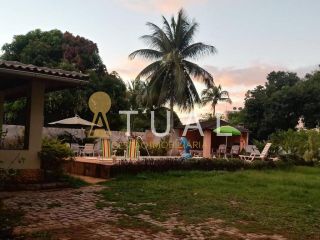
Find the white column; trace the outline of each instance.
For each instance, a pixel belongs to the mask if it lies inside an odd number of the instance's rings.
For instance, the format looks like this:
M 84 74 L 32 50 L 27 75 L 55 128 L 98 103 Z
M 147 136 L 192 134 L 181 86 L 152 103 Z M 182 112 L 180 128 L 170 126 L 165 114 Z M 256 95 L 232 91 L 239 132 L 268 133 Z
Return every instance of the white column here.
M 2 130 L 4 115 L 4 93 L 2 92 L 0 92 L 0 133 Z
M 31 85 L 30 94 L 30 106 L 30 111 L 29 122 L 27 122 L 27 124 L 26 128 L 28 128 L 29 136 L 29 147 L 28 145 L 29 151 L 35 152 L 39 152 L 41 150 L 42 138 L 42 133 L 44 117 L 44 99 L 45 85 L 43 81 L 39 80 L 33 80 Z

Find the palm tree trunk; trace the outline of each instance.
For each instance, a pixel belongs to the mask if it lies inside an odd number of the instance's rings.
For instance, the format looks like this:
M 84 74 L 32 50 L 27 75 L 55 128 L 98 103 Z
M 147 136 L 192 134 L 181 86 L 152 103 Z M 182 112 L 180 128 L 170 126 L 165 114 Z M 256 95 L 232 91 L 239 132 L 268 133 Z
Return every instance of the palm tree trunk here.
M 211 117 L 215 118 L 215 111 L 216 105 L 214 104 L 212 104 L 213 112 L 213 116 Z
M 173 109 L 174 101 L 172 96 L 170 99 L 170 131 L 171 133 L 174 127 L 174 120 Z

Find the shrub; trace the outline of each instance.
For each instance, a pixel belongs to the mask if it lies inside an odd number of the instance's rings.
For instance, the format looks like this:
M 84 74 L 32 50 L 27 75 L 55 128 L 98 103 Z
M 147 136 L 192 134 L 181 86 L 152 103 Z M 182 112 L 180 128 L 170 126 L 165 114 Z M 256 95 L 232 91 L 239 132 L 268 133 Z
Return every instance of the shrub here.
M 113 147 L 113 150 L 116 150 L 116 154 L 119 156 L 123 156 L 124 154 L 124 152 L 127 148 L 127 144 L 122 142 L 119 142 L 117 146 Z
M 8 166 L 4 167 L 0 167 L 0 190 L 7 184 L 16 182 L 16 178 L 19 176 L 19 170 L 14 168 L 12 168 L 12 166 L 14 163 L 23 164 L 25 160 L 25 158 L 20 156 L 20 154 L 18 154 L 13 160 L 9 162 Z M 0 161 L 0 163 L 3 163 L 3 161 Z
M 283 161 L 274 162 L 270 161 L 257 161 L 253 163 L 248 163 L 238 159 L 198 159 L 183 160 L 165 159 L 165 158 L 160 160 L 146 159 L 135 162 L 124 162 L 120 164 L 112 166 L 110 174 L 112 178 L 113 177 L 123 174 L 136 174 L 148 171 L 153 172 L 164 172 L 174 170 L 199 170 L 210 171 L 215 170 L 234 171 L 244 169 L 264 169 L 277 168 L 291 166 L 291 163 L 287 163 Z
M 289 155 L 288 158 L 293 158 L 293 154 L 296 161 L 299 158 L 305 161 L 310 161 L 315 162 L 320 160 L 320 133 L 314 130 L 309 130 L 295 131 L 291 129 L 287 131 L 280 131 L 273 134 L 271 138 L 274 145 L 279 148 L 279 153 L 283 155 Z
M 0 239 L 14 239 L 13 234 L 12 236 L 13 228 L 19 224 L 20 224 L 23 213 L 19 210 L 8 209 L 4 208 L 1 198 L 0 201 Z
M 70 148 L 58 140 L 56 139 L 46 139 L 48 138 L 44 139 L 42 145 L 42 149 L 39 154 L 39 155 L 41 162 L 41 167 L 44 171 L 44 176 L 45 180 L 54 180 L 58 179 L 62 176 L 63 172 L 63 160 L 72 158 L 73 157 L 73 153 Z

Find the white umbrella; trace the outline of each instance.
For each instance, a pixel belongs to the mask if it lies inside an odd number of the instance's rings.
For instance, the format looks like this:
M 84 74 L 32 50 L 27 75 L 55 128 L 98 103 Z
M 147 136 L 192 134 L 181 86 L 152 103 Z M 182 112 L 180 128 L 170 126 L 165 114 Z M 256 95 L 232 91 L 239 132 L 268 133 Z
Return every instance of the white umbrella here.
M 86 137 L 85 131 L 84 128 L 94 126 L 98 126 L 98 127 L 100 126 L 91 122 L 81 118 L 77 115 L 75 115 L 75 117 L 63 119 L 61 120 L 49 123 L 47 124 L 52 125 L 53 125 L 57 127 L 70 128 L 80 128 L 82 133 L 84 137 L 80 137 L 82 140 L 83 142 L 83 138 Z
M 86 120 L 81 118 L 77 115 L 75 115 L 75 117 L 63 119 L 61 120 L 49 123 L 47 124 L 52 125 L 54 125 L 62 127 L 67 127 L 74 128 L 81 127 L 98 126 L 98 125 Z

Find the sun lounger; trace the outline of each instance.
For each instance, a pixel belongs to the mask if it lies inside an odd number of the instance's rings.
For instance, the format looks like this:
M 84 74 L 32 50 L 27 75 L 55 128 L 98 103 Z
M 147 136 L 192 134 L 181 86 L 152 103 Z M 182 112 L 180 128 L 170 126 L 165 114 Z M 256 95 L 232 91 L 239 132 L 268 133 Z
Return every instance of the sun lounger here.
M 227 154 L 232 157 L 234 156 L 238 156 L 240 151 L 240 146 L 238 145 L 233 145 L 231 148 L 230 153 Z
M 253 152 L 249 155 L 239 155 L 240 159 L 241 159 L 247 162 L 253 162 L 255 160 L 267 160 L 265 159 L 277 160 L 277 158 L 268 158 L 268 153 L 270 148 L 272 144 L 273 143 L 267 143 L 264 148 L 262 152 L 261 152 L 258 156 L 256 151 L 251 151 Z

